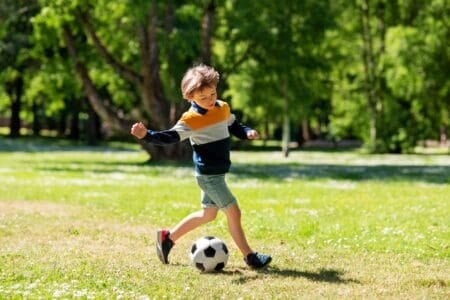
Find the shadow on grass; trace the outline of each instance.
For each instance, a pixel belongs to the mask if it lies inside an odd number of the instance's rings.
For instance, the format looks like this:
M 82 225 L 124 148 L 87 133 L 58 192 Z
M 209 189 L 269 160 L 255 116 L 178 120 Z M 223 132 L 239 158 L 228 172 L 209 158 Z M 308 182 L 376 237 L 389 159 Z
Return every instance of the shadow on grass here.
M 30 152 L 79 151 L 101 152 L 108 151 L 139 151 L 140 149 L 135 139 L 130 135 L 122 137 L 118 137 L 113 141 L 102 141 L 97 145 L 88 146 L 86 141 L 82 140 L 73 140 L 66 138 L 47 136 L 39 136 L 39 137 L 27 135 L 21 136 L 16 138 L 12 138 L 7 135 L 0 134 L 0 152 Z M 260 152 L 281 151 L 281 145 L 258 145 L 237 140 L 232 140 L 232 150 Z M 361 145 L 357 144 L 358 146 L 317 147 L 302 147 L 301 151 L 317 151 L 335 153 L 353 151 L 359 149 Z M 300 149 L 292 149 L 291 152 L 299 151 Z
M 149 164 L 148 162 L 125 162 L 99 161 L 73 161 L 66 161 L 68 162 L 60 161 L 54 163 L 49 162 L 45 165 L 33 168 L 35 170 L 55 173 L 66 172 L 78 173 L 82 174 L 87 172 L 91 172 L 97 174 L 110 174 L 120 172 L 124 174 L 132 175 L 139 174 L 155 175 L 171 177 L 176 169 L 178 171 L 184 170 L 183 174 L 185 173 L 194 174 L 193 168 L 191 162 L 171 162 L 153 163 Z
M 260 274 L 265 274 L 273 276 L 281 277 L 300 278 L 304 278 L 316 282 L 324 282 L 338 284 L 346 284 L 353 283 L 360 284 L 361 282 L 355 279 L 351 279 L 343 278 L 343 272 L 337 270 L 331 269 L 321 269 L 317 272 L 303 271 L 292 269 L 281 269 L 277 267 L 270 267 L 263 270 L 256 271 Z M 233 283 L 238 284 L 243 284 L 249 281 L 257 279 L 259 275 L 251 276 L 244 276 L 241 271 L 241 276 L 233 281 Z M 234 272 L 230 272 L 231 275 L 235 275 L 240 272 L 232 271 Z
M 327 179 L 360 181 L 369 180 L 392 181 L 399 180 L 418 181 L 429 182 L 439 184 L 448 184 L 450 181 L 450 166 L 422 165 L 344 165 L 322 164 L 309 164 L 292 163 L 283 165 L 267 164 L 235 164 L 232 171 L 233 175 L 239 178 L 254 178 L 270 180 L 289 179 Z
M 376 180 L 379 181 L 407 181 L 426 182 L 438 184 L 448 184 L 450 181 L 450 166 L 404 165 L 360 165 L 356 166 L 348 165 L 314 164 L 291 163 L 278 165 L 272 164 L 234 164 L 230 174 L 238 179 L 259 179 L 267 181 L 273 180 L 276 181 L 290 179 L 320 179 L 362 181 Z M 59 161 L 54 163 L 50 162 L 35 168 L 34 170 L 50 172 L 78 172 L 83 173 L 87 171 L 100 174 L 116 173 L 119 170 L 125 174 L 149 173 L 151 174 L 155 172 L 159 175 L 163 175 L 172 176 L 174 169 L 185 169 L 187 173 L 194 170 L 191 162 L 160 162 L 156 163 L 138 162 L 81 161 Z M 128 168 L 134 166 L 139 168 Z
M 86 145 L 86 142 L 69 140 L 70 139 L 64 139 L 53 137 L 31 137 L 27 136 L 15 138 L 8 138 L 10 137 L 0 135 L 0 152 L 27 152 L 31 153 L 42 152 L 70 152 L 74 151 L 79 152 L 87 151 L 92 152 L 114 152 L 118 151 L 123 152 L 137 152 L 140 148 L 130 139 L 129 143 L 121 142 L 102 142 L 97 145 L 93 146 Z
M 241 163 L 234 163 L 232 167 L 232 174 L 239 179 L 253 178 L 277 181 L 287 179 L 324 179 L 362 181 L 371 180 L 388 181 L 410 181 L 427 182 L 439 184 L 448 184 L 450 180 L 450 165 L 393 165 L 389 164 L 371 165 L 320 164 L 315 164 L 292 162 L 290 163 L 259 163 L 255 164 Z M 103 161 L 99 159 L 94 161 L 70 160 L 53 162 L 51 161 L 34 168 L 39 171 L 58 172 L 78 172 L 83 173 L 87 171 L 101 174 L 114 173 L 119 170 L 124 173 L 135 174 L 143 171 L 151 174 L 155 171 L 159 175 L 171 174 L 175 168 L 182 168 L 192 170 L 192 162 L 188 161 L 178 162 L 151 162 Z M 0 152 L 12 152 L 16 151 L 33 152 L 60 151 L 85 151 L 94 152 L 117 151 L 137 151 L 124 147 L 99 146 L 95 147 L 83 147 L 64 140 L 52 139 L 6 139 L 0 138 Z M 167 166 L 167 172 L 163 171 Z M 138 168 L 128 168 L 134 166 Z M 33 162 L 30 162 L 31 167 Z
M 293 269 L 281 269 L 274 266 L 270 266 L 267 268 L 259 270 L 253 270 L 257 273 L 255 274 L 251 269 L 238 267 L 233 269 L 225 269 L 219 272 L 211 272 L 203 273 L 199 271 L 199 273 L 208 276 L 240 276 L 237 278 L 232 280 L 232 283 L 237 284 L 244 284 L 253 280 L 260 279 L 262 275 L 281 277 L 298 278 L 304 278 L 316 282 L 324 282 L 338 284 L 350 284 L 348 283 L 362 284 L 359 280 L 349 278 L 343 278 L 344 272 L 332 269 L 319 269 L 318 272 L 304 271 Z M 171 263 L 172 266 L 183 267 L 190 266 L 180 263 Z

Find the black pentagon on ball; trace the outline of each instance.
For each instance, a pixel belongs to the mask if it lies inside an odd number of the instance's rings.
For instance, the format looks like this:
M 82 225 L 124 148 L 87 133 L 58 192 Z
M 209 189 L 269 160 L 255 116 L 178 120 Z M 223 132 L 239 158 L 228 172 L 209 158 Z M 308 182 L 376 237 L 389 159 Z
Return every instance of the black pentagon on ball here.
M 194 243 L 191 249 L 191 253 L 194 254 L 197 249 L 197 245 Z
M 210 236 L 205 236 L 207 237 L 203 237 L 207 240 L 211 240 L 215 238 L 216 237 Z
M 209 247 L 205 249 L 204 252 L 205 256 L 208 257 L 214 257 L 216 252 L 216 250 L 210 246 L 207 246 Z
M 202 271 L 205 271 L 205 268 L 203 264 L 201 263 L 197 263 L 195 264 L 196 268 L 197 268 Z
M 228 254 L 228 250 L 225 244 L 223 243 L 222 242 L 222 247 L 225 254 Z
M 218 263 L 215 268 L 215 271 L 221 271 L 225 266 L 226 265 L 222 262 L 223 263 Z

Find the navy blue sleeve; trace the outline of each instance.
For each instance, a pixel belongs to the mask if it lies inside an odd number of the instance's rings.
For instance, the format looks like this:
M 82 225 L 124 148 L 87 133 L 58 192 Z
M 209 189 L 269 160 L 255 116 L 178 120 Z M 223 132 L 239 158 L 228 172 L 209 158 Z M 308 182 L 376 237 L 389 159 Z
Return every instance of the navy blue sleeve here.
M 233 135 L 241 139 L 248 139 L 247 136 L 247 132 L 253 129 L 244 125 L 240 123 L 236 120 L 234 120 L 234 122 L 229 126 L 228 127 L 229 132 Z
M 173 130 L 169 130 L 159 131 L 147 130 L 147 135 L 143 138 L 146 142 L 159 145 L 171 144 L 176 143 L 180 141 L 180 137 L 178 133 L 177 132 Z

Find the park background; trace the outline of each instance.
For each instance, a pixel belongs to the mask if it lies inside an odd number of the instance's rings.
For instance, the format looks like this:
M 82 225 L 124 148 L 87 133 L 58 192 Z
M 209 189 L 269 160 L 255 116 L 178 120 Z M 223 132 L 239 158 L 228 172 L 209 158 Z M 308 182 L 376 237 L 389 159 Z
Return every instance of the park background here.
M 0 298 L 281 298 L 445 298 L 449 293 L 450 144 L 448 138 L 450 123 L 450 6 L 448 0 L 362 0 L 246 1 L 224 0 L 168 1 L 4 0 L 0 4 L 0 245 Z M 199 62 L 214 66 L 220 73 L 219 98 L 229 102 L 238 119 L 260 131 L 261 140 L 253 142 L 233 141 L 231 187 L 241 202 L 244 225 L 254 246 L 274 255 L 273 267 L 261 273 L 247 269 L 230 241 L 223 218 L 187 237 L 173 254 L 174 264 L 163 269 L 153 254 L 153 231 L 160 226 L 170 226 L 198 206 L 198 191 L 193 182 L 188 143 L 159 147 L 136 141 L 129 133 L 131 124 L 139 119 L 154 130 L 170 128 L 189 105 L 181 96 L 180 82 L 185 70 Z M 190 268 L 185 250 L 201 234 L 217 234 L 232 247 L 230 263 L 223 274 L 203 275 Z

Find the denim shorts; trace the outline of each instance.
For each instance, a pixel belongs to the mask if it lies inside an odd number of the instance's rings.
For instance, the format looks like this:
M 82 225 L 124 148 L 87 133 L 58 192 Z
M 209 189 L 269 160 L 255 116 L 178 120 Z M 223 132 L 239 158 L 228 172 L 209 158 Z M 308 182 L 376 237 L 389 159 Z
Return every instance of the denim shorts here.
M 198 184 L 202 191 L 201 196 L 201 202 L 203 208 L 216 207 L 220 209 L 225 209 L 234 204 L 238 202 L 229 189 L 225 181 L 225 174 L 213 175 L 206 175 L 196 174 L 196 179 Z

